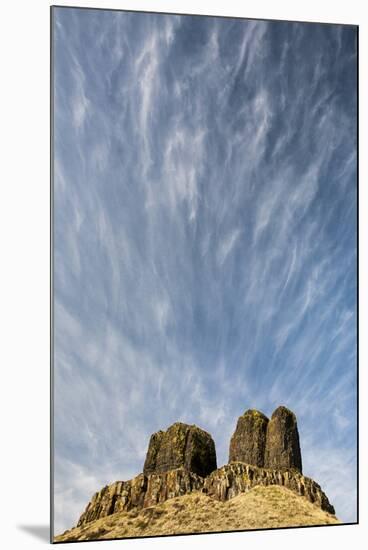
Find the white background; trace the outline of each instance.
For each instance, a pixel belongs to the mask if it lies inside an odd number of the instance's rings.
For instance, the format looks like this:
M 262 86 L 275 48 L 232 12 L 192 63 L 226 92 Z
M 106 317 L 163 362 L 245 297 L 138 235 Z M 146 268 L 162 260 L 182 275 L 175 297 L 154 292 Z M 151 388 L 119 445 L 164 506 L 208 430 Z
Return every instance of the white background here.
M 1 130 L 0 245 L 1 378 L 0 524 L 0 545 L 7 549 L 38 548 L 47 545 L 49 512 L 49 245 L 49 1 L 9 0 L 1 4 L 0 57 Z M 60 0 L 57 4 L 135 9 L 297 20 L 351 23 L 360 24 L 360 317 L 360 525 L 234 534 L 192 536 L 98 543 L 88 543 L 88 549 L 116 548 L 119 544 L 128 549 L 157 548 L 220 548 L 230 545 L 234 548 L 296 548 L 364 548 L 363 537 L 368 538 L 368 519 L 367 392 L 367 345 L 364 337 L 367 327 L 367 288 L 368 272 L 367 249 L 367 111 L 368 83 L 367 78 L 368 18 L 364 8 L 365 2 L 357 0 L 260 0 L 249 2 L 230 0 L 154 0 L 118 1 L 108 0 L 67 2 Z M 67 548 L 86 546 L 71 544 Z

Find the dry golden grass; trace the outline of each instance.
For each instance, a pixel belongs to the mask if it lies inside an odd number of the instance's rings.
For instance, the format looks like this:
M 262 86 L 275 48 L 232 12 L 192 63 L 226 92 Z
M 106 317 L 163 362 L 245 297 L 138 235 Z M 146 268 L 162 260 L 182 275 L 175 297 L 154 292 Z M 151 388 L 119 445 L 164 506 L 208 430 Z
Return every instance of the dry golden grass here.
M 259 486 L 254 488 L 249 492 L 238 496 L 226 502 L 220 502 L 200 493 L 194 493 L 168 500 L 165 503 L 138 511 L 122 512 L 114 514 L 78 528 L 74 528 L 54 538 L 55 542 L 104 539 L 190 533 L 201 533 L 219 531 L 246 530 L 265 528 L 276 528 L 292 526 L 321 525 L 340 523 L 335 516 L 327 513 L 300 496 L 286 488 L 278 486 L 263 487 Z

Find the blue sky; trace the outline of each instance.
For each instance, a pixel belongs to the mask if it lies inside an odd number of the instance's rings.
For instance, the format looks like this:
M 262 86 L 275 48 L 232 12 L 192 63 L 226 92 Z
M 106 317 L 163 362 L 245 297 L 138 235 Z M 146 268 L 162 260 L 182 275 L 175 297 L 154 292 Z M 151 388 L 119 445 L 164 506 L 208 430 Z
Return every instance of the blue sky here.
M 356 32 L 355 27 L 55 8 L 54 13 L 55 168 L 54 187 L 55 384 L 55 529 L 57 533 L 74 525 L 94 491 L 108 483 L 133 477 L 141 471 L 150 434 L 177 421 L 194 423 L 210 432 L 216 441 L 218 466 L 227 462 L 229 441 L 239 415 L 253 406 L 268 415 L 282 403 L 297 413 L 301 441 L 304 473 L 321 484 L 344 522 L 356 520 Z

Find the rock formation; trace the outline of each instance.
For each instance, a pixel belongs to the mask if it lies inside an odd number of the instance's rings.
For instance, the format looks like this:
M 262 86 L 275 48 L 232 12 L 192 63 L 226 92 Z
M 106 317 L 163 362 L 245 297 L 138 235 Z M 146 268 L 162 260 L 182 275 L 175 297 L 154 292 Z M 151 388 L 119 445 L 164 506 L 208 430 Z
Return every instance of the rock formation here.
M 160 473 L 176 469 L 182 467 L 191 472 L 204 477 L 217 468 L 215 445 L 213 439 L 208 433 L 194 425 L 189 425 L 178 422 L 168 428 L 166 432 L 160 431 L 151 436 L 143 471 L 146 476 L 152 473 Z
M 302 473 L 302 463 L 297 422 L 295 414 L 284 406 L 280 406 L 275 410 L 267 427 L 267 433 L 264 464 L 266 468 L 294 468 Z
M 267 427 L 269 420 L 264 414 L 256 410 L 248 410 L 238 419 L 236 429 L 230 441 L 229 462 L 238 461 L 253 465 L 260 467 L 264 466 Z
M 177 422 L 164 431 L 155 432 L 150 439 L 143 472 L 131 480 L 115 482 L 95 494 L 78 521 L 78 527 L 118 512 L 143 509 L 160 504 L 169 499 L 195 492 L 200 492 L 220 501 L 226 501 L 242 493 L 246 493 L 255 487 L 277 485 L 293 491 L 330 514 L 334 514 L 334 509 L 327 497 L 316 482 L 302 475 L 302 465 L 297 424 L 295 414 L 282 405 L 275 410 L 270 421 L 263 413 L 253 410 L 246 411 L 239 419 L 230 443 L 229 464 L 217 469 L 215 446 L 213 439 L 208 433 L 195 426 Z

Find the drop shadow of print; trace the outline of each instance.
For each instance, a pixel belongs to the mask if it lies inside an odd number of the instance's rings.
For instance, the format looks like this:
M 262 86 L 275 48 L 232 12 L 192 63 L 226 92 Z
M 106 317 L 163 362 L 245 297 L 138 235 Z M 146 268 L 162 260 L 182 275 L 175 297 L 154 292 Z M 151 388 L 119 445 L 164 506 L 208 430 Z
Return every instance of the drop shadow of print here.
M 49 525 L 17 525 L 17 529 L 18 529 L 29 534 L 35 538 L 45 543 L 49 543 L 50 539 L 50 529 Z

